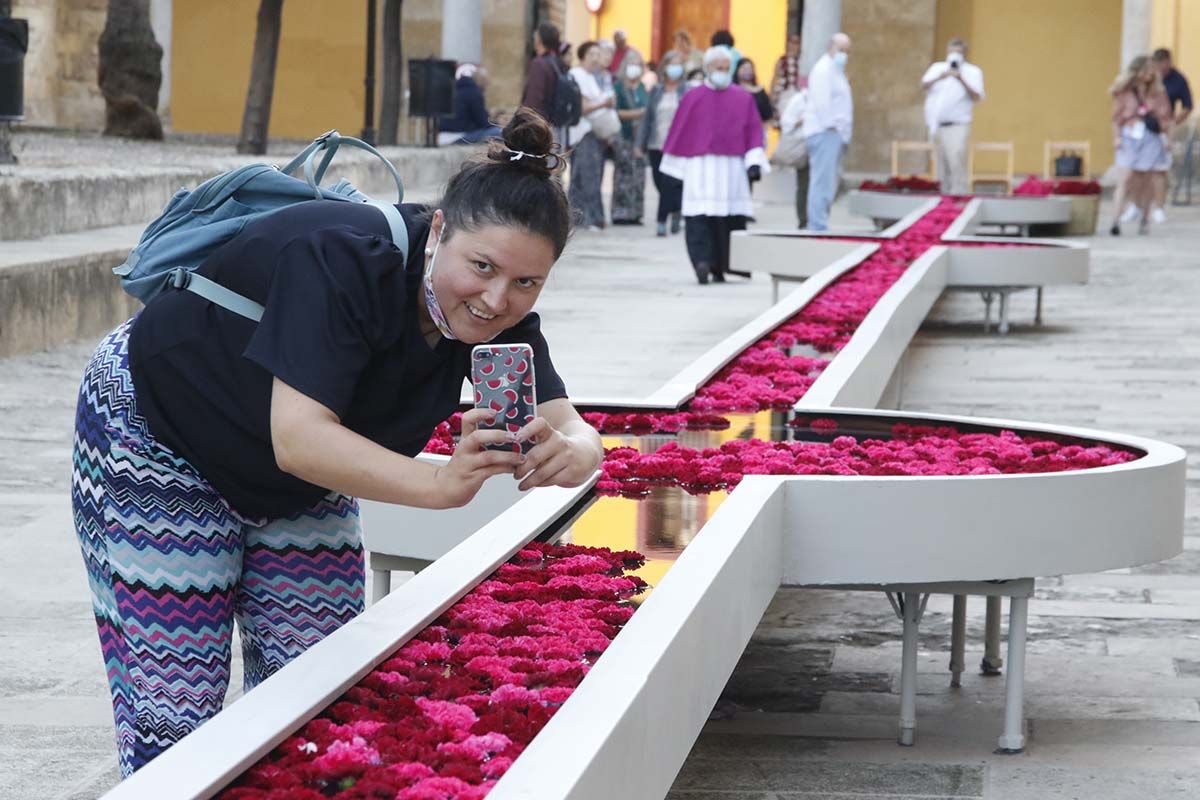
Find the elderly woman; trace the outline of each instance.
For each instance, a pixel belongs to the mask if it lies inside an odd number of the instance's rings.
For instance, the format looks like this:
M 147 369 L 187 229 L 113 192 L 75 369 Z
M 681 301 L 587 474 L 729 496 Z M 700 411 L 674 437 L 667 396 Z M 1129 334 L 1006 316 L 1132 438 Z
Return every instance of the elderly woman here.
M 1140 212 L 1139 234 L 1147 234 L 1149 229 L 1149 211 L 1154 195 L 1156 173 L 1164 159 L 1172 122 L 1171 107 L 1160 76 L 1151 59 L 1143 55 L 1133 59 L 1124 73 L 1117 78 L 1110 90 L 1113 104 L 1112 121 L 1118 181 L 1114 199 L 1114 217 L 1110 233 L 1115 236 L 1120 234 L 1120 214 L 1127 195 Z
M 681 56 L 673 51 L 663 57 L 662 80 L 649 93 L 645 113 L 642 118 L 635 137 L 635 155 L 642 154 L 648 156 L 655 186 L 659 195 L 656 219 L 657 225 L 656 236 L 666 236 L 668 218 L 671 223 L 671 233 L 677 233 L 681 227 L 682 184 L 680 180 L 661 171 L 664 144 L 682 98 L 689 87 L 684 78 L 684 67 Z
M 682 99 L 663 148 L 661 171 L 683 181 L 682 213 L 685 219 L 685 235 L 688 251 L 697 280 L 704 285 L 711 277 L 716 282 L 724 282 L 729 268 L 730 231 L 744 229 L 746 218 L 754 214 L 749 179 L 770 171 L 764 152 L 763 126 L 752 95 L 733 85 L 732 58 L 727 47 L 715 46 L 706 51 L 703 62 L 706 75 L 702 84 L 688 92 Z
M 644 207 L 645 170 L 646 166 L 645 155 L 634 147 L 635 132 L 646 111 L 648 93 L 642 81 L 644 68 L 642 57 L 636 50 L 627 49 L 614 86 L 617 113 L 621 123 L 620 135 L 613 142 L 614 169 L 612 203 L 612 221 L 614 225 L 641 225 Z

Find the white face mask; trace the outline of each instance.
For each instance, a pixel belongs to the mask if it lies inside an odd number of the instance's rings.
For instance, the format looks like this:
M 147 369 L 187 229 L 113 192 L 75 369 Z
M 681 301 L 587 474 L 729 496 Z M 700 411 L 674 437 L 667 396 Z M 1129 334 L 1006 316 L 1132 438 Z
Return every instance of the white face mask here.
M 671 64 L 666 67 L 666 76 L 671 80 L 679 80 L 683 75 L 683 66 L 679 64 Z
M 833 54 L 832 59 L 835 65 L 840 69 L 844 69 L 845 66 L 848 60 L 848 54 L 844 51 L 839 51 Z
M 713 88 L 720 90 L 728 88 L 731 82 L 731 73 L 727 70 L 712 71 L 707 74 L 708 81 L 712 84 Z
M 626 67 L 625 71 L 626 77 L 630 80 L 636 80 L 641 77 L 643 70 L 641 66 L 632 64 Z

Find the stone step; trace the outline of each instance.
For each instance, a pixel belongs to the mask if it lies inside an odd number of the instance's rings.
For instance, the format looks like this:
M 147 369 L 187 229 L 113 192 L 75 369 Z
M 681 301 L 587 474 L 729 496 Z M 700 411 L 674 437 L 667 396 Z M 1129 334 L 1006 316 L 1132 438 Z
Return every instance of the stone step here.
M 50 158 L 41 151 L 56 148 L 53 137 L 33 139 L 19 165 L 0 168 L 0 241 L 26 240 L 84 230 L 134 224 L 144 225 L 157 216 L 178 188 L 195 186 L 212 176 L 256 161 L 283 165 L 303 147 L 302 143 L 274 143 L 265 156 L 237 155 L 230 146 L 193 146 L 82 139 L 75 156 Z M 426 149 L 405 147 L 381 150 L 399 170 L 406 187 L 415 187 L 437 190 L 475 149 L 462 147 Z M 340 149 L 325 181 L 327 185 L 344 176 L 362 191 L 382 199 L 395 198 L 395 185 L 389 173 L 377 159 L 361 150 Z

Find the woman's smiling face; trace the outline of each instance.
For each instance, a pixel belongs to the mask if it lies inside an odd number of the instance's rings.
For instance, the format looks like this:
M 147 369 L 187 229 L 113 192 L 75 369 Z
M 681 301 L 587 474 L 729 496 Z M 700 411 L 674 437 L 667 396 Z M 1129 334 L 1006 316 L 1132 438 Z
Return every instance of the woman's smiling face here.
M 449 238 L 439 238 L 444 230 L 444 217 L 439 209 L 433 218 L 429 240 L 437 247 L 432 279 L 434 291 L 451 330 L 463 343 L 474 344 L 485 342 L 518 323 L 530 312 L 555 262 L 554 244 L 546 238 L 520 227 L 484 223 L 475 228 L 452 231 Z

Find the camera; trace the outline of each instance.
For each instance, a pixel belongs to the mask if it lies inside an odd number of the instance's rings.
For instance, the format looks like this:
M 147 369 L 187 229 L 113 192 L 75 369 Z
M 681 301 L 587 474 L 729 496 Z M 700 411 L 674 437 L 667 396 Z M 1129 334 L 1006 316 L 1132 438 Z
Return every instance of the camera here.
M 963 62 L 963 54 L 955 52 L 948 55 L 947 62 L 950 68 L 955 69 L 959 69 Z

